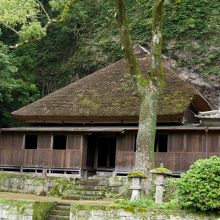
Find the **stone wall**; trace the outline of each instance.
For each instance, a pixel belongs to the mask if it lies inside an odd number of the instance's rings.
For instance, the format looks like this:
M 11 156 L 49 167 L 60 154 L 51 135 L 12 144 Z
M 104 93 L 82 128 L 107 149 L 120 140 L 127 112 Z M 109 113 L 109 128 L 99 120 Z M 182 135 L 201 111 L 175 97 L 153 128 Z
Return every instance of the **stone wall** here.
M 73 208 L 70 214 L 70 220 L 116 220 L 114 219 L 121 220 L 207 220 L 216 219 L 212 217 L 203 217 L 187 215 L 183 214 L 183 215 L 175 213 L 175 211 L 172 212 L 175 214 L 166 214 L 168 215 L 159 214 L 160 210 L 150 211 L 151 212 L 145 211 L 135 212 L 131 212 L 123 210 L 116 210 L 112 209 L 112 210 L 101 210 L 95 209 L 97 210 L 88 210 L 87 206 L 84 210 L 82 209 L 75 209 Z M 161 212 L 165 212 L 164 210 L 162 211 L 161 209 Z
M 50 201 L 29 201 L 2 199 L 0 199 L 0 220 L 33 220 L 31 219 L 38 220 L 46 220 L 48 215 L 49 215 L 50 211 L 56 204 L 56 202 Z
M 3 220 L 32 220 L 33 212 L 32 208 L 30 207 L 25 210 L 25 212 L 21 213 L 18 212 L 16 207 L 12 207 L 8 205 L 4 206 L 1 206 L 0 204 L 0 219 Z
M 124 209 L 119 209 L 116 207 L 112 206 L 90 205 L 86 204 L 84 205 L 72 205 L 70 213 L 70 220 L 131 220 L 209 220 L 220 219 L 213 216 L 206 216 L 190 215 L 180 210 L 173 210 L 153 209 L 149 210 L 145 209 L 134 210 Z M 33 202 L 13 201 L 7 200 L 9 201 L 0 201 L 0 220 L 19 220 L 48 219 L 44 217 L 47 212 L 42 212 L 42 214 L 34 217 L 34 212 L 36 215 L 36 211 L 33 207 Z M 45 203 L 44 206 L 49 206 L 48 202 L 40 202 Z M 43 210 L 38 209 L 37 211 L 38 213 Z M 38 207 L 42 205 L 37 204 Z
M 49 182 L 42 179 L 38 177 L 33 177 L 26 175 L 20 175 L 18 174 L 13 176 L 11 173 L 7 179 L 7 176 L 4 174 L 6 177 L 5 179 L 0 178 L 0 191 L 14 192 L 27 193 L 35 194 L 39 194 L 43 191 L 48 191 L 48 186 Z
M 55 179 L 69 179 L 64 176 L 61 178 L 51 177 L 47 177 L 49 178 L 45 179 L 39 176 L 32 174 L 16 173 L 4 172 L 0 172 L 0 191 L 13 192 L 26 193 L 35 194 L 39 194 L 43 191 L 47 193 L 53 188 Z M 108 186 L 110 191 L 109 194 L 109 198 L 113 195 L 117 195 L 125 198 L 129 198 L 130 196 L 130 187 L 131 181 L 126 177 L 108 177 L 110 178 L 104 180 L 105 183 L 106 181 L 106 186 Z M 77 178 L 71 177 L 71 182 L 73 185 L 77 182 L 78 185 L 80 183 L 79 178 Z M 96 179 L 100 179 L 96 177 L 95 177 L 93 178 Z M 60 187 L 63 188 L 62 184 Z M 102 181 L 102 178 L 99 180 Z

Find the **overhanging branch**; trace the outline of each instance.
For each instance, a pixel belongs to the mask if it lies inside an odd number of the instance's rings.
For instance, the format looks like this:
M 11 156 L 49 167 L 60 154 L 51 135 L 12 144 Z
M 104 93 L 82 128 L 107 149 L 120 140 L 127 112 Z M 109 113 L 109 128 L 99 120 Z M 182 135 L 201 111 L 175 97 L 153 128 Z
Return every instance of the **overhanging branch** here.
M 0 22 L 0 24 L 1 24 L 8 29 L 9 29 L 15 33 L 17 36 L 19 34 L 18 31 L 17 31 L 12 27 L 2 22 Z
M 37 1 L 40 6 L 42 10 L 45 14 L 48 20 L 48 22 L 51 22 L 51 19 L 49 15 L 45 9 L 42 3 L 38 0 Z
M 132 42 L 129 29 L 127 17 L 124 0 L 115 0 L 116 4 L 116 18 L 118 22 L 120 34 L 121 41 L 123 48 L 128 67 L 133 80 L 134 85 L 138 92 L 139 93 L 141 92 L 140 89 L 141 84 L 140 83 L 141 80 L 144 80 L 144 75 L 141 69 L 134 53 Z
M 163 87 L 164 81 L 164 76 L 162 66 L 162 24 L 163 8 L 163 4 L 165 0 L 154 0 L 153 13 L 152 35 L 151 55 L 152 59 L 151 66 L 151 77 L 154 82 L 161 88 Z

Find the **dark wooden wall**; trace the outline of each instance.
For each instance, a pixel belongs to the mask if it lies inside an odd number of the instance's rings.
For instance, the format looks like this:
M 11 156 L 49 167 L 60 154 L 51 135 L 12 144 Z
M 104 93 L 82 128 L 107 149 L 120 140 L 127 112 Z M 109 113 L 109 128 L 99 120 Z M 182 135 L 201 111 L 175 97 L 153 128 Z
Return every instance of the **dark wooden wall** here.
M 118 172 L 127 172 L 132 170 L 134 162 L 135 156 L 135 151 L 134 153 L 135 147 L 135 143 L 136 135 L 134 134 L 126 134 L 118 136 L 116 146 L 116 162 L 115 171 Z
M 191 164 L 193 164 L 196 160 L 200 159 L 204 159 L 209 158 L 214 155 L 220 156 L 220 154 L 219 152 L 213 153 L 207 153 L 207 154 L 203 152 L 181 152 L 177 153 L 173 152 L 165 153 L 161 152 L 157 152 L 156 155 L 156 166 L 160 166 L 161 163 L 163 163 L 165 167 L 169 168 L 169 169 L 175 173 L 179 173 L 184 172 L 188 170 Z
M 186 171 L 190 166 L 194 162 L 199 159 L 203 159 L 208 158 L 214 155 L 220 156 L 220 132 L 218 131 L 215 133 L 199 133 L 190 131 L 186 132 L 162 133 L 168 136 L 167 141 L 167 152 L 155 152 L 155 160 L 156 166 L 160 166 L 163 162 L 164 166 L 177 173 Z M 116 172 L 127 172 L 132 170 L 134 164 L 135 156 L 134 150 L 136 134 L 126 134 L 120 136 L 117 141 L 116 162 L 116 166 L 115 168 Z
M 195 133 L 190 132 L 192 133 L 178 133 L 168 134 L 168 152 L 211 152 L 220 152 L 220 132 L 206 134 L 206 133 Z
M 19 134 L 13 133 L 14 134 L 10 134 L 0 135 L 0 149 L 22 149 L 23 145 L 23 139 L 24 135 L 23 134 Z
M 38 135 L 38 139 L 37 148 L 40 149 L 50 149 L 52 146 L 52 135 L 48 134 L 40 134 L 42 135 Z
M 203 159 L 208 158 L 214 155 L 220 156 L 220 131 L 218 131 L 206 134 L 207 133 L 197 133 L 194 131 L 188 131 L 190 132 L 174 133 L 168 133 L 168 152 L 156 152 L 156 166 L 160 166 L 161 162 L 166 167 L 173 171 L 178 173 L 183 172 L 189 169 L 190 165 L 194 162 L 199 159 Z
M 53 138 L 51 133 L 44 133 L 38 134 L 38 142 L 37 149 L 24 149 L 24 134 L 20 133 L 6 133 L 0 135 L 0 166 L 11 166 L 34 167 L 42 167 L 44 164 L 51 168 L 76 169 L 86 169 L 87 145 L 87 139 L 85 135 L 81 134 L 67 134 L 66 150 L 56 150 L 52 149 L 53 144 L 52 143 Z M 167 152 L 155 152 L 156 166 L 159 166 L 162 162 L 168 168 L 175 172 L 182 172 L 187 170 L 192 163 L 198 159 L 207 158 L 213 155 L 220 155 L 220 131 L 211 132 L 207 134 L 204 132 L 198 133 L 190 131 L 178 132 L 170 131 L 168 134 L 167 143 Z M 119 173 L 122 172 L 127 172 L 133 169 L 135 157 L 135 145 L 136 133 L 126 133 L 117 135 L 115 166 L 115 171 Z
M 84 145 L 84 139 L 83 135 L 67 135 L 67 139 L 66 150 L 56 150 L 52 149 L 52 141 L 53 139 L 51 134 L 39 134 L 38 136 L 37 149 L 24 149 L 24 134 L 18 134 L 4 134 L 0 135 L 0 166 L 12 166 L 10 167 L 16 166 L 27 167 L 31 168 L 31 167 L 35 168 L 44 166 L 48 166 L 50 168 L 80 169 L 82 166 L 83 149 Z

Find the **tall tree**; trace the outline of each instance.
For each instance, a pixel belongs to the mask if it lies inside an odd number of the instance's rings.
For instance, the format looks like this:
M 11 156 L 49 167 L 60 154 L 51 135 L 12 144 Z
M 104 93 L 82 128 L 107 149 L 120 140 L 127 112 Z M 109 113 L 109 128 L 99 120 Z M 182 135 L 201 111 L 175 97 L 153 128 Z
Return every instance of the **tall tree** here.
M 135 169 L 147 172 L 154 166 L 154 144 L 156 129 L 157 109 L 159 97 L 161 93 L 164 86 L 164 76 L 162 68 L 162 22 L 163 6 L 164 0 L 154 0 L 153 9 L 152 37 L 151 48 L 151 66 L 150 70 L 146 75 L 142 70 L 134 53 L 132 42 L 130 34 L 128 20 L 124 0 L 116 0 L 116 17 L 118 22 L 120 34 L 121 41 L 128 66 L 135 87 L 140 100 L 139 125 L 137 137 L 137 142 L 135 164 Z

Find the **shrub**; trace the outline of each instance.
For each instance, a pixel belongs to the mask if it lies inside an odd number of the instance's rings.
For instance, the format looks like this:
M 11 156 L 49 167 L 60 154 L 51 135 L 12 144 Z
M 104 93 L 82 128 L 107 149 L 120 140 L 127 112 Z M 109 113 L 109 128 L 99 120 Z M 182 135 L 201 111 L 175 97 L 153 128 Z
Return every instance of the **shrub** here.
M 190 168 L 187 173 L 182 176 L 178 184 L 179 202 L 180 206 L 184 208 L 205 211 L 210 211 L 220 209 L 220 158 L 215 156 L 214 156 L 209 159 L 199 160 L 194 163 Z
M 48 219 L 48 217 L 49 211 L 57 204 L 54 202 L 43 202 L 35 201 L 33 204 L 33 220 L 41 220 Z
M 54 181 L 54 183 L 53 188 L 49 191 L 49 195 L 54 196 L 60 197 L 62 196 L 64 191 L 67 190 L 73 189 L 74 187 L 73 183 L 68 179 L 64 178 L 56 178 Z
M 171 178 L 166 178 L 164 187 L 165 191 L 164 189 L 163 201 L 166 202 L 171 202 L 169 201 L 173 200 L 177 199 L 177 187 L 178 183 L 180 180 L 179 178 L 175 178 L 169 177 Z
M 155 205 L 154 201 L 150 198 L 147 198 L 145 197 L 134 201 L 126 200 L 122 200 L 116 201 L 116 206 L 119 208 L 134 208 L 132 209 L 139 208 L 150 208 L 155 207 Z

